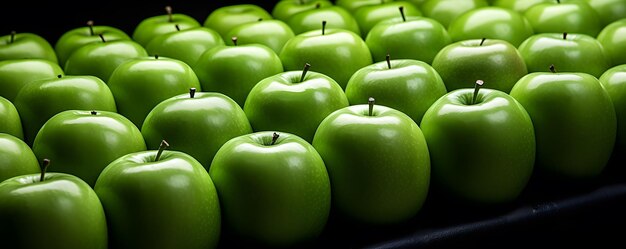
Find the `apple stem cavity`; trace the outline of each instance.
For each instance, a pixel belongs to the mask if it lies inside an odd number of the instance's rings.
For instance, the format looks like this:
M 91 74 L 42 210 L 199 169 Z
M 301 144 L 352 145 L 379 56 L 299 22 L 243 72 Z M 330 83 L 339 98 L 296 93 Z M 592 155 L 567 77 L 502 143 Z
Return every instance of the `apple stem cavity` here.
M 162 140 L 160 144 L 156 155 L 154 160 L 155 162 L 159 161 L 162 154 L 165 149 L 170 146 L 169 143 L 164 140 Z
M 373 116 L 373 110 L 375 102 L 375 99 L 373 97 L 369 97 L 368 100 L 369 109 L 368 114 L 369 116 Z
M 556 69 L 554 65 L 555 64 L 551 64 L 549 68 L 549 70 L 553 73 L 557 73 Z
M 237 44 L 238 38 L 235 36 L 234 35 L 231 39 L 235 47 L 236 46 L 239 44 Z
M 324 20 L 322 22 L 322 35 L 325 35 L 325 30 L 327 22 L 328 21 Z
M 321 7 L 321 3 L 318 2 L 317 4 L 316 2 L 315 9 L 319 9 Z
M 483 80 L 477 80 L 475 83 L 474 91 L 471 104 L 474 105 L 476 102 L 480 88 L 483 86 L 484 82 Z
M 103 43 L 106 43 L 106 41 L 104 37 L 103 33 L 99 33 L 101 34 L 98 34 L 100 38 Z
M 399 9 L 403 22 L 406 22 L 406 17 L 404 11 L 404 7 L 402 6 L 400 6 Z
M 274 132 L 272 137 L 272 141 L 270 145 L 275 145 L 276 142 L 280 135 L 278 133 Z
M 189 94 L 190 92 L 190 98 L 194 98 L 195 96 L 196 90 L 198 89 L 194 88 L 190 88 Z
M 43 163 L 42 163 L 41 167 L 40 182 L 43 182 L 45 177 L 45 174 L 50 163 L 50 160 L 48 159 L 43 159 Z
M 481 42 L 480 42 L 479 46 L 483 46 L 484 42 L 485 42 L 486 38 L 482 38 Z
M 258 18 L 259 23 L 260 22 L 263 21 L 263 18 Z
M 165 9 L 168 16 L 168 22 L 173 22 L 172 9 L 172 7 L 170 6 L 166 6 Z
M 90 33 L 90 36 L 94 36 L 94 30 L 93 28 L 94 24 L 93 20 L 89 20 L 87 23 L 88 28 Z
M 16 35 L 16 31 L 11 31 L 10 36 L 9 44 L 10 43 L 14 43 L 15 37 Z
M 566 40 L 567 38 L 568 33 L 566 32 L 564 32 L 563 35 L 563 40 Z
M 386 56 L 386 60 L 388 68 L 389 69 L 391 69 L 392 68 L 390 58 L 390 54 L 387 54 Z

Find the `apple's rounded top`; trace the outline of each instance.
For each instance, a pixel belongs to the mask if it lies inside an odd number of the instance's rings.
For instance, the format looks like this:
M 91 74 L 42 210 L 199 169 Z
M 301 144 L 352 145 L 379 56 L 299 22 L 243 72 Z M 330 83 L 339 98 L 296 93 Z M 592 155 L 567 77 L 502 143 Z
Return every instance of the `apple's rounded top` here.
M 131 40 L 130 36 L 120 29 L 112 26 L 94 26 L 90 21 L 88 26 L 81 27 L 72 29 L 62 34 L 60 38 L 57 41 L 54 48 L 57 54 L 60 65 L 64 65 L 67 59 L 71 54 L 74 51 L 81 46 L 89 43 L 101 41 L 100 34 L 103 34 L 109 41 L 125 39 L 126 40 Z
M 227 147 L 228 144 L 233 144 L 244 143 L 253 144 L 257 145 L 257 149 L 282 150 L 286 147 L 293 147 L 295 143 L 297 147 L 301 147 L 303 145 L 312 150 L 312 145 L 308 142 L 302 138 L 294 134 L 286 132 L 278 131 L 260 131 L 249 134 L 242 135 L 234 138 L 225 143 L 223 147 Z
M 510 9 L 520 13 L 523 13 L 531 7 L 538 4 L 543 3 L 548 3 L 555 2 L 555 0 L 495 0 L 492 5 L 495 6 Z
M 345 29 L 359 34 L 360 30 L 359 25 L 353 15 L 351 14 L 343 8 L 336 6 L 332 6 L 324 8 L 307 10 L 293 15 L 287 20 L 287 24 L 292 28 L 295 34 L 297 34 L 312 30 L 319 29 L 325 20 L 327 24 L 326 28 L 336 28 Z
M 145 46 L 154 38 L 160 35 L 177 31 L 201 26 L 197 20 L 189 15 L 177 13 L 172 13 L 171 7 L 166 9 L 168 13 L 164 15 L 155 16 L 147 18 L 141 21 L 135 28 L 132 35 L 132 39 L 136 41 L 143 46 Z
M 516 46 L 522 43 L 525 39 L 534 34 L 533 28 L 529 21 L 521 14 L 512 10 L 499 7 L 484 7 L 471 10 L 463 14 L 449 24 L 448 31 L 453 41 L 458 41 L 470 39 L 479 39 L 484 38 L 505 40 Z
M 462 14 L 474 9 L 490 6 L 485 0 L 467 0 L 463 1 L 453 0 L 429 0 L 424 3 L 420 8 L 424 15 L 428 17 L 436 20 L 446 27 L 455 19 Z
M 11 34 L 0 36 L 0 61 L 12 59 L 43 59 L 58 63 L 57 57 L 53 47 L 47 40 L 38 34 L 30 33 L 21 33 L 11 32 Z
M 556 0 L 551 2 L 535 4 L 523 13 L 533 28 L 536 33 L 563 32 L 580 33 L 584 33 L 595 37 L 600 31 L 602 27 L 598 13 L 591 7 L 587 1 L 573 0 Z
M 391 2 L 395 0 L 360 0 L 356 1 L 352 0 L 335 0 L 335 5 L 339 6 L 347 10 L 352 13 L 358 9 L 365 6 L 376 5 L 383 3 Z
M 261 19 L 266 20 L 273 19 L 270 13 L 266 10 L 257 5 L 251 4 L 237 4 L 235 5 L 230 5 L 221 7 L 214 10 L 208 15 L 203 24 L 203 26 L 210 28 L 220 33 L 225 41 L 226 41 L 230 38 L 225 35 L 233 28 L 239 25 L 250 22 L 255 22 Z
M 5 188 L 16 188 L 25 185 L 34 185 L 27 190 L 33 192 L 43 191 L 41 190 L 49 191 L 68 192 L 79 195 L 84 191 L 93 191 L 93 189 L 83 180 L 77 176 L 71 174 L 59 172 L 47 172 L 44 177 L 44 182 L 40 181 L 41 173 L 16 176 L 8 179 L 0 183 L 0 189 Z M 64 182 L 63 184 L 59 184 L 59 182 Z
M 313 9 L 320 8 L 324 8 L 328 7 L 333 6 L 333 2 L 326 0 L 283 0 L 275 4 L 273 8 L 271 13 L 274 18 L 279 20 L 286 21 L 292 16 L 300 12 Z
M 274 19 L 275 20 L 264 20 L 256 22 L 252 22 L 239 25 L 228 32 L 227 37 L 237 37 L 238 44 L 242 45 L 247 44 L 262 44 L 267 46 L 274 50 L 278 54 L 286 42 L 295 36 L 295 34 L 289 25 L 282 21 Z
M 362 37 L 366 37 L 369 32 L 377 23 L 386 19 L 401 16 L 400 7 L 404 8 L 403 9 L 403 13 L 405 17 L 414 16 L 422 16 L 421 12 L 418 8 L 411 4 L 405 1 L 394 1 L 376 5 L 371 5 L 362 7 L 357 9 L 354 13 L 354 17 L 356 20 L 358 22 Z

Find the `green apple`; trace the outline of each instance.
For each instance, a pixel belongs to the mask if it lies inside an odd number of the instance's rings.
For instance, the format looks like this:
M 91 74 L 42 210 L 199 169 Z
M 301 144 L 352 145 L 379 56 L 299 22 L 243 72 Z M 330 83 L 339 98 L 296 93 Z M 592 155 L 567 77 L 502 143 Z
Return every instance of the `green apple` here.
M 468 88 L 458 89 L 450 92 L 435 102 L 425 114 L 420 125 L 428 144 L 431 157 L 433 176 L 433 188 L 438 187 L 447 195 L 456 199 L 483 205 L 492 205 L 513 202 L 526 187 L 533 172 L 536 152 L 534 128 L 530 116 L 521 104 L 508 94 L 499 90 L 487 89 L 479 90 L 479 86 L 485 82 L 478 80 L 475 89 Z
M 134 123 L 137 127 L 141 127 L 145 118 L 152 109 L 162 101 L 171 97 L 188 92 L 190 88 L 195 88 L 200 89 L 200 84 L 196 75 L 190 66 L 179 60 L 155 56 L 131 59 L 119 65 L 113 72 L 107 83 L 114 97 L 118 112 Z
M 285 0 L 277 2 L 273 7 L 271 14 L 274 18 L 279 20 L 286 21 L 291 17 L 296 14 L 300 12 L 317 8 L 324 8 L 332 6 L 334 4 L 330 1 L 326 0 Z
M 86 44 L 101 41 L 99 34 L 103 34 L 109 41 L 120 40 L 127 40 L 131 39 L 124 31 L 116 27 L 100 25 L 94 26 L 94 21 L 88 21 L 86 26 L 72 29 L 63 33 L 57 41 L 54 48 L 61 66 L 64 66 L 67 59 L 76 49 Z
M 416 7 L 420 8 L 429 0 L 406 0 L 409 2 L 415 5 Z
M 15 97 L 23 86 L 33 81 L 43 79 L 50 79 L 55 78 L 59 75 L 64 75 L 62 68 L 57 63 L 41 59 L 17 59 L 13 60 L 8 60 L 0 61 L 0 80 L 1 84 L 0 91 L 0 96 L 12 101 L 13 101 Z
M 232 39 L 236 46 L 224 46 L 211 49 L 202 54 L 198 61 L 193 68 L 201 84 L 203 92 L 217 92 L 222 93 L 233 99 L 242 107 L 251 89 L 261 80 L 267 77 L 283 72 L 283 65 L 277 54 L 267 46 L 258 44 L 236 45 L 237 39 Z
M 334 111 L 348 106 L 349 102 L 341 86 L 331 78 L 318 72 L 308 72 L 310 65 L 306 64 L 303 71 L 289 71 L 263 79 L 250 91 L 244 106 L 245 113 L 255 131 L 277 130 L 299 136 L 310 143 L 318 126 L 324 118 Z
M 586 34 L 595 38 L 602 28 L 600 17 L 596 11 L 585 1 L 567 1 L 555 0 L 548 3 L 542 3 L 534 5 L 523 13 L 532 26 L 535 33 L 562 33 L 564 32 Z
M 197 27 L 184 30 L 177 28 L 177 32 L 173 32 L 160 35 L 152 39 L 146 46 L 146 51 L 150 54 L 181 60 L 190 66 L 194 65 L 202 54 L 206 51 L 212 48 L 225 45 L 224 41 L 219 34 L 215 31 L 205 27 Z
M 44 161 L 43 169 L 40 174 L 30 174 L 13 177 L 0 183 L 0 225 L 0 240 L 12 248 L 80 249 L 90 248 L 95 249 L 108 249 L 108 242 L 107 225 L 104 211 L 98 196 L 91 187 L 79 178 L 73 175 L 61 173 L 44 173 L 49 161 Z
M 452 21 L 468 11 L 488 6 L 490 5 L 484 0 L 467 0 L 463 1 L 453 0 L 428 0 L 419 8 L 423 12 L 424 16 L 431 18 L 441 23 L 443 26 L 448 27 Z
M 608 25 L 613 22 L 617 21 L 621 19 L 626 18 L 626 1 L 620 0 L 586 0 L 589 4 L 599 15 L 601 22 L 601 26 L 604 27 Z
M 525 61 L 529 72 L 549 72 L 550 65 L 554 64 L 562 72 L 574 72 L 587 73 L 599 78 L 610 66 L 611 61 L 601 43 L 593 37 L 584 34 L 550 33 L 543 33 L 534 35 L 530 37 L 520 45 L 518 49 Z
M 446 87 L 443 81 L 437 72 L 431 66 L 424 62 L 415 60 L 405 59 L 400 59 L 396 60 L 389 60 L 385 62 L 379 62 L 365 67 L 354 73 L 347 85 L 345 92 L 351 105 L 362 104 L 366 104 L 369 97 L 374 97 L 378 104 L 393 108 L 406 114 L 418 124 L 420 123 L 425 112 L 434 102 L 447 93 Z
M 33 81 L 22 88 L 16 97 L 14 103 L 20 115 L 24 131 L 24 137 L 26 142 L 30 145 L 32 145 L 40 129 L 48 119 L 60 112 L 67 110 L 98 110 L 116 112 L 117 110 L 114 96 L 109 88 L 103 81 L 96 77 L 92 76 L 66 76 L 52 79 Z
M 31 33 L 17 33 L 13 31 L 8 35 L 0 36 L 0 61 L 15 59 L 42 59 L 50 61 L 54 63 L 58 63 L 57 57 L 54 49 L 50 43 L 43 37 L 37 34 Z
M 472 39 L 483 39 L 481 38 L 505 40 L 516 47 L 520 45 L 527 38 L 534 34 L 533 28 L 528 20 L 521 14 L 512 10 L 499 7 L 484 7 L 471 10 L 457 17 L 448 27 L 448 31 L 453 41 L 460 41 Z
M 453 43 L 447 46 L 440 51 L 434 59 L 432 66 L 439 73 L 443 80 L 448 91 L 464 88 L 471 87 L 471 82 L 481 79 L 486 82 L 490 82 L 489 88 L 506 92 L 508 93 L 518 80 L 528 73 L 523 57 L 517 49 L 508 42 L 502 40 L 480 39 L 472 39 Z
M 271 14 L 266 10 L 255 4 L 234 4 L 220 7 L 211 11 L 205 20 L 203 26 L 210 28 L 218 32 L 222 37 L 225 42 L 230 40 L 232 38 L 227 36 L 228 32 L 237 26 L 246 23 L 259 21 L 259 19 L 268 20 L 272 19 Z
M 323 231 L 327 222 L 331 205 L 331 189 L 328 173 L 321 157 L 309 143 L 295 135 L 265 131 L 237 137 L 226 142 L 218 151 L 211 165 L 209 173 L 215 184 L 221 204 L 224 227 L 239 240 L 257 246 L 282 247 L 294 247 L 315 240 Z
M 624 153 L 626 150 L 626 65 L 619 65 L 621 66 L 616 66 L 606 71 L 599 79 L 611 98 L 616 114 L 618 127 L 617 128 L 616 143 L 612 154 L 617 158 L 621 158 L 626 159 Z
M 615 141 L 617 123 L 615 110 L 610 96 L 596 77 L 583 73 L 556 73 L 553 68 L 553 72 L 545 73 L 541 72 L 529 74 L 520 79 L 511 92 L 511 96 L 518 100 L 528 112 L 534 124 L 536 139 L 536 167 L 545 175 L 556 178 L 583 179 L 589 179 L 600 175 L 611 156 Z
M 146 50 L 138 43 L 132 40 L 121 40 L 107 41 L 103 35 L 100 34 L 101 42 L 87 44 L 75 50 L 67 60 L 64 68 L 67 75 L 89 75 L 96 76 L 107 83 L 112 72 L 121 64 L 128 60 L 135 58 L 148 56 Z
M 400 9 L 401 17 L 388 19 L 380 22 L 373 27 L 365 38 L 366 43 L 371 52 L 374 62 L 384 61 L 387 54 L 393 55 L 394 58 L 401 59 L 410 59 L 419 60 L 431 64 L 437 53 L 444 47 L 451 43 L 451 39 L 445 27 L 433 19 L 421 17 L 405 17 L 403 9 Z
M 398 16 L 398 11 L 399 7 L 403 7 L 404 11 L 404 15 L 408 17 L 423 16 L 420 10 L 412 4 L 405 1 L 396 1 L 384 3 L 383 1 L 379 1 L 382 3 L 375 5 L 370 5 L 359 8 L 355 11 L 353 15 L 359 26 L 361 32 L 361 36 L 365 38 L 369 32 L 378 22 L 391 18 Z
M 42 127 L 36 137 L 32 147 L 35 154 L 39 159 L 48 158 L 55 162 L 54 170 L 60 172 L 71 174 L 79 177 L 93 187 L 100 173 L 109 163 L 122 156 L 127 154 L 146 150 L 146 146 L 140 130 L 130 121 L 123 116 L 114 112 L 98 111 L 68 110 L 57 114 L 48 120 Z
M 385 225 L 405 223 L 420 211 L 426 199 L 430 183 L 430 157 L 426 141 L 419 126 L 407 115 L 397 110 L 380 105 L 374 105 L 374 98 L 369 98 L 367 105 L 355 105 L 337 110 L 323 120 L 315 134 L 313 145 L 325 162 L 331 182 L 333 208 L 338 215 L 361 224 Z
M 291 27 L 295 34 L 300 34 L 305 32 L 319 29 L 323 20 L 327 22 L 326 28 L 341 29 L 351 31 L 357 34 L 360 34 L 360 30 L 359 25 L 351 13 L 343 8 L 336 6 L 330 6 L 332 7 L 321 8 L 317 8 L 301 12 L 294 15 L 287 20 L 287 24 Z
M 208 173 L 197 160 L 185 153 L 176 151 L 164 151 L 165 141 L 159 150 L 144 151 L 127 154 L 110 163 L 101 173 L 94 188 L 100 198 L 105 211 L 110 233 L 111 246 L 118 249 L 169 248 L 204 249 L 216 248 L 219 241 L 221 229 L 220 205 L 215 187 Z
M 550 3 L 556 1 L 554 0 L 495 0 L 492 5 L 495 6 L 510 9 L 518 12 L 523 14 L 523 13 L 531 7 L 538 4 L 543 3 Z
M 132 34 L 132 39 L 144 47 L 154 38 L 164 34 L 175 32 L 178 30 L 184 30 L 202 26 L 198 21 L 189 15 L 179 13 L 173 14 L 171 6 L 166 6 L 165 9 L 167 13 L 164 15 L 153 16 L 142 20 L 135 28 Z
M 259 44 L 264 45 L 272 49 L 277 55 L 281 51 L 284 45 L 287 41 L 295 36 L 293 30 L 284 22 L 280 20 L 260 20 L 257 22 L 253 22 L 240 25 L 232 29 L 227 35 L 227 37 L 237 37 L 238 41 L 238 44 L 242 45 L 247 44 Z
M 9 134 L 4 133 L 0 133 L 0 182 L 16 176 L 31 174 L 35 174 L 40 172 L 39 163 L 31 148 L 19 138 Z M 2 223 L 4 227 L 6 223 Z
M 626 20 L 622 20 L 614 22 L 608 25 L 601 31 L 597 37 L 597 39 L 602 45 L 605 50 L 607 55 L 611 58 L 611 65 L 614 66 L 626 64 L 626 57 L 622 55 L 626 54 Z
M 14 136 L 22 140 L 24 137 L 20 116 L 18 112 L 13 103 L 4 97 L 0 96 L 0 134 L 4 134 L 3 133 Z
M 368 47 L 364 40 L 358 35 L 353 32 L 339 29 L 325 29 L 325 22 L 322 22 L 322 29 L 307 32 L 297 35 L 286 43 L 279 55 L 284 67 L 286 71 L 300 70 L 302 66 L 308 63 L 312 65 L 315 72 L 321 73 L 332 78 L 344 89 L 348 81 L 352 74 L 361 68 L 372 63 L 372 58 Z
M 156 105 L 148 114 L 141 128 L 142 134 L 146 142 L 148 149 L 156 149 L 164 138 L 171 143 L 171 149 L 189 154 L 196 159 L 208 170 L 216 152 L 227 141 L 238 136 L 252 133 L 252 128 L 242 108 L 233 100 L 224 94 L 213 92 L 204 92 L 196 93 L 196 89 L 192 88 L 189 94 L 178 95 L 165 100 Z
M 395 1 L 393 0 L 336 0 L 335 3 L 336 6 L 339 6 L 347 10 L 351 13 L 355 13 L 356 10 L 361 7 L 375 5 Z

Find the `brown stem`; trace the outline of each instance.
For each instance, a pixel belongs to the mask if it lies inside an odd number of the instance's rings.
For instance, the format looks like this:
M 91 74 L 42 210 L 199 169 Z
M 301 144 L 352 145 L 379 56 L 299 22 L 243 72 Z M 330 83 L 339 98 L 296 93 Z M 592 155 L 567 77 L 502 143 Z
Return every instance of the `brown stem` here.
M 104 37 L 103 33 L 99 33 L 101 34 L 98 34 L 101 39 L 102 42 L 105 43 L 106 43 L 106 41 Z
M 93 110 L 89 113 L 92 115 L 97 115 L 98 114 L 97 111 Z
M 48 159 L 43 159 L 43 163 L 42 163 L 41 167 L 40 182 L 43 182 L 45 178 L 45 174 L 50 163 L 50 160 Z
M 305 63 L 302 74 L 300 80 L 300 82 L 303 82 L 307 73 L 309 70 L 311 66 L 309 63 Z
M 234 35 L 231 39 L 235 47 L 236 46 L 239 44 L 237 44 L 238 38 L 235 36 Z
M 88 29 L 89 27 L 90 35 L 90 36 L 94 36 L 94 30 L 93 28 L 94 24 L 93 20 L 89 20 L 87 23 Z
M 195 88 L 190 88 L 190 98 L 194 98 L 195 94 L 197 89 Z
M 386 60 L 388 68 L 389 69 L 391 69 L 390 55 L 388 53 L 386 56 Z
M 373 108 L 375 103 L 375 99 L 373 97 L 369 97 L 368 99 L 368 103 L 369 107 L 368 115 L 371 116 L 373 115 Z
M 169 147 L 169 143 L 168 143 L 164 140 L 162 140 L 160 144 L 156 155 L 154 160 L 155 162 L 160 160 L 160 158 L 164 150 L 168 147 Z
M 179 25 L 177 24 L 175 24 L 175 27 L 177 31 L 180 31 L 181 30 Z
M 14 43 L 15 37 L 16 35 L 16 31 L 11 31 L 10 35 L 10 39 L 9 43 Z
M 165 9 L 168 16 L 168 22 L 173 22 L 172 9 L 172 7 L 170 6 L 166 6 Z
M 404 11 L 404 7 L 402 6 L 400 6 L 399 9 L 403 22 L 406 22 L 406 17 Z
M 554 65 L 555 64 L 551 64 L 549 68 L 549 70 L 553 73 L 557 73 L 556 69 Z
M 483 80 L 477 80 L 475 83 L 474 91 L 472 100 L 471 104 L 473 105 L 477 102 L 476 101 L 480 88 L 483 86 L 484 82 Z
M 322 23 L 322 35 L 325 35 L 325 31 L 326 25 L 327 24 L 326 20 L 323 20 Z
M 270 145 L 274 145 L 279 137 L 280 135 L 278 133 L 274 132 L 272 137 L 272 141 Z
M 479 46 L 483 46 L 484 42 L 485 42 L 486 38 L 482 38 L 481 42 L 480 42 Z
M 567 38 L 568 33 L 566 32 L 564 32 L 563 35 L 563 40 L 566 40 Z

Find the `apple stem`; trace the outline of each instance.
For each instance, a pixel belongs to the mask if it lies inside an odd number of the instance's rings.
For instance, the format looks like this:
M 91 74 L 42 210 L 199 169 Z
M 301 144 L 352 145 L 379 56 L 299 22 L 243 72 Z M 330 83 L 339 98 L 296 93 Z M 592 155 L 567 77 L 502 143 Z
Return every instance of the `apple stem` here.
M 549 68 L 549 70 L 553 73 L 557 73 L 556 69 L 554 65 L 555 64 L 551 64 Z
M 40 182 L 43 182 L 45 177 L 45 174 L 50 163 L 50 160 L 48 159 L 43 159 L 43 163 L 42 163 L 41 167 Z
M 388 53 L 386 56 L 386 60 L 388 68 L 389 69 L 391 69 L 391 65 L 390 56 Z
M 556 0 L 556 1 L 559 5 L 561 3 L 560 0 Z
M 106 41 L 104 37 L 103 33 L 99 33 L 101 34 L 98 34 L 101 39 L 102 42 L 105 43 L 106 43 Z
M 190 98 L 194 98 L 196 92 L 196 88 L 190 88 L 190 93 L 189 91 L 190 95 Z
M 318 2 L 317 4 L 316 2 L 315 9 L 319 9 L 321 7 L 321 3 Z
M 157 54 L 155 54 L 154 57 L 157 61 L 159 59 L 159 55 Z
M 156 156 L 154 160 L 155 162 L 160 160 L 160 158 L 164 150 L 168 147 L 169 147 L 169 143 L 164 140 L 162 140 L 159 146 Z
M 327 23 L 326 20 L 323 20 L 322 23 L 322 35 L 325 35 L 325 28 Z
M 172 9 L 172 7 L 170 6 L 166 6 L 165 9 L 168 16 L 168 22 L 173 22 Z
M 259 23 L 260 22 L 263 21 L 263 18 L 258 18 Z
M 93 27 L 94 23 L 93 20 L 89 20 L 87 23 L 88 29 L 89 27 L 90 35 L 91 36 L 95 35 L 94 34 L 94 30 Z
M 62 78 L 62 76 L 60 73 L 58 76 L 57 74 L 57 78 L 60 78 L 58 79 Z
M 93 110 L 89 113 L 92 115 L 97 115 L 97 111 Z
M 311 66 L 309 63 L 305 63 L 302 74 L 300 80 L 300 82 L 303 82 L 307 73 L 309 70 Z
M 476 102 L 477 97 L 480 89 L 484 82 L 483 80 L 477 80 L 475 83 L 474 91 L 472 100 L 471 104 L 474 105 Z
M 272 141 L 270 145 L 274 145 L 279 137 L 280 135 L 278 133 L 274 132 L 272 137 Z
M 566 40 L 568 34 L 569 33 L 565 32 L 563 34 L 563 39 Z
M 481 42 L 480 42 L 479 46 L 483 46 L 484 42 L 485 42 L 486 38 L 482 38 Z
M 237 47 L 237 42 L 238 38 L 235 36 L 234 35 L 231 39 L 235 47 L 236 45 Z
M 11 31 L 10 35 L 10 39 L 9 43 L 14 43 L 15 37 L 16 35 L 16 31 Z
M 369 97 L 368 99 L 368 103 L 369 107 L 368 115 L 371 116 L 373 115 L 373 110 L 375 102 L 375 99 L 373 97 Z
M 400 6 L 399 9 L 403 22 L 406 22 L 406 17 L 404 11 L 404 7 L 402 6 Z
M 180 31 L 180 26 L 177 24 L 175 24 L 175 27 L 177 31 Z

